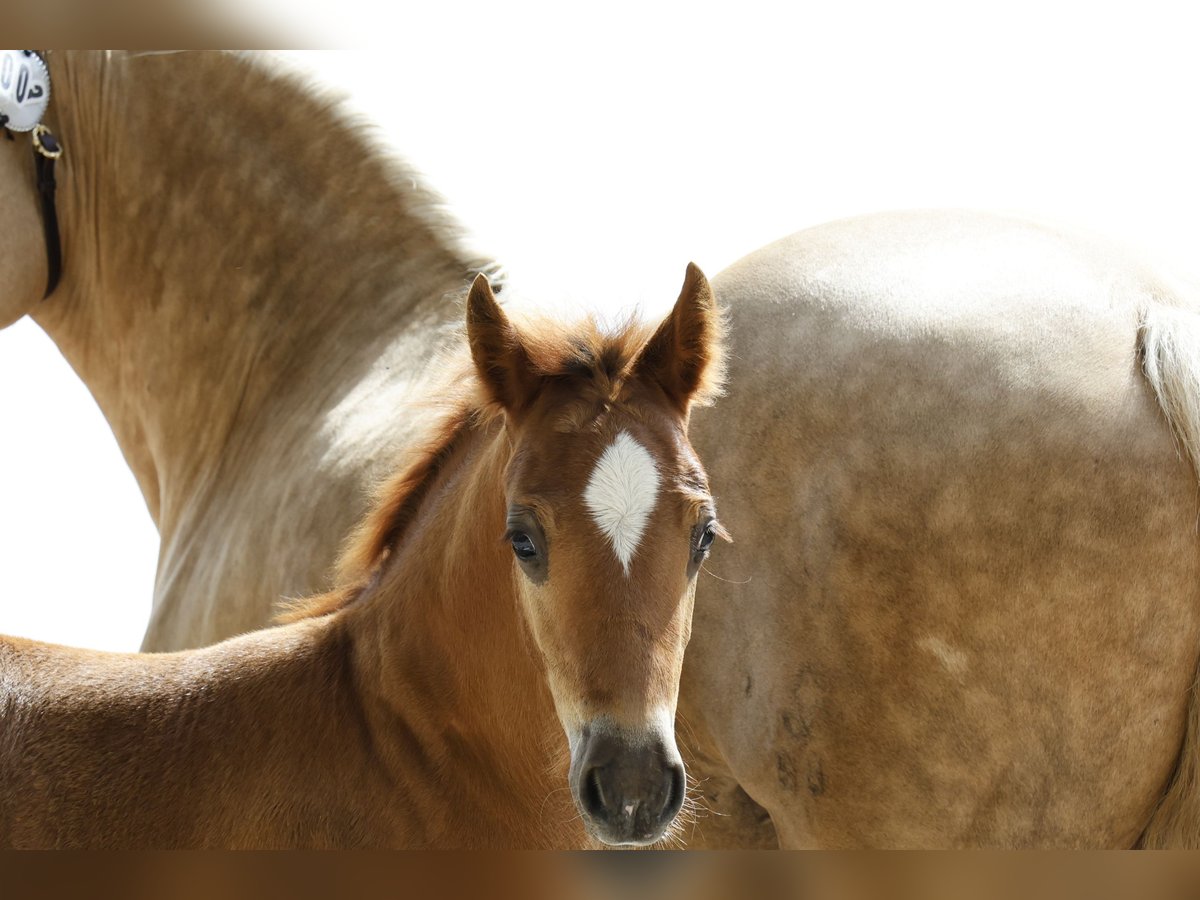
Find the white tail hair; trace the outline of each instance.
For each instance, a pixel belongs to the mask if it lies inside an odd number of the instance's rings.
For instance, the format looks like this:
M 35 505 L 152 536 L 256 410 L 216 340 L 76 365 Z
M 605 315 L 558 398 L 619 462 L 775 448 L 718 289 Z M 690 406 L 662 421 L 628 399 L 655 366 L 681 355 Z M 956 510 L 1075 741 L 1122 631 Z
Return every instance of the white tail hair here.
M 1193 464 L 1200 464 L 1200 314 L 1189 310 L 1155 304 L 1149 307 L 1144 314 L 1140 334 L 1144 372 L 1178 438 Z
M 1200 474 L 1200 312 L 1154 303 L 1144 310 L 1139 336 L 1144 372 L 1183 450 Z M 1190 694 L 1185 737 L 1171 782 L 1142 835 L 1140 845 L 1147 848 L 1200 848 L 1200 696 L 1194 681 Z

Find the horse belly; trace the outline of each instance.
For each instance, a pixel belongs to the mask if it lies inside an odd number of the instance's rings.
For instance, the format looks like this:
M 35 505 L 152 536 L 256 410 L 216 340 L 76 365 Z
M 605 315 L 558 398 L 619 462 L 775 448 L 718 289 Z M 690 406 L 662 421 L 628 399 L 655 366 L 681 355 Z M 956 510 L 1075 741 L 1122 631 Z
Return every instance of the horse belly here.
M 1105 294 L 1121 278 L 1097 276 L 1104 263 L 1013 225 L 918 221 L 807 239 L 741 265 L 716 287 L 734 314 L 731 394 L 692 426 L 735 543 L 708 564 L 716 578 L 701 582 L 680 707 L 708 749 L 771 816 L 784 846 L 1128 845 L 1135 841 L 1162 792 L 1179 750 L 1199 637 L 1196 475 L 1180 456 L 1140 370 L 1136 352 L 1137 303 Z M 918 272 L 921 254 L 967 275 L 929 280 Z M 1007 278 L 987 248 L 998 243 L 1003 262 L 1040 278 Z

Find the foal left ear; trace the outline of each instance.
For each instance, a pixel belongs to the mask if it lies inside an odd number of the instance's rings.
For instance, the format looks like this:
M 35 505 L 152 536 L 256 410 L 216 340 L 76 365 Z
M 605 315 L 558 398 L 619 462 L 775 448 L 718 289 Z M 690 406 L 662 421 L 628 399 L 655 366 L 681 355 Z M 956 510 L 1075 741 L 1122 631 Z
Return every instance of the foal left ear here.
M 709 401 L 719 392 L 722 373 L 722 349 L 723 327 L 722 316 L 708 281 L 698 266 L 689 262 L 680 295 L 673 309 L 646 344 L 633 367 L 633 376 L 658 383 L 673 402 L 685 413 L 692 403 Z
M 518 332 L 497 302 L 486 276 L 479 273 L 472 284 L 467 302 L 467 335 L 474 364 L 479 377 L 494 400 L 510 413 L 518 412 L 531 401 L 539 386 L 539 378 L 534 372 L 531 360 Z

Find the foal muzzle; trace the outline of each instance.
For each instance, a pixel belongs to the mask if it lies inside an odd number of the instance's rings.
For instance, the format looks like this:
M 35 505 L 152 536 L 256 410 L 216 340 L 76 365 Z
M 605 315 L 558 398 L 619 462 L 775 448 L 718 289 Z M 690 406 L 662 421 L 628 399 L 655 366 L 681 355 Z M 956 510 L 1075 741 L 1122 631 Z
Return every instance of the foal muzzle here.
M 572 745 L 570 784 L 574 798 L 590 834 L 606 844 L 632 846 L 652 844 L 661 838 L 682 807 L 685 795 L 685 770 L 672 735 L 645 732 L 638 734 L 594 722 L 585 725 Z

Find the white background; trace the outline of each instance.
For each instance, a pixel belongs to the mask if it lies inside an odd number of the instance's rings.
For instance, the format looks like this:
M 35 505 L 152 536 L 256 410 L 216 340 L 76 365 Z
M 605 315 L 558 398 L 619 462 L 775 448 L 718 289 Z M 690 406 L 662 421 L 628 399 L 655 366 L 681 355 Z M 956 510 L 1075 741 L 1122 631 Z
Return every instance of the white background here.
M 1080 225 L 1141 247 L 1183 274 L 1200 274 L 1200 141 L 1197 128 L 1200 75 L 1193 23 L 1171 6 L 1031 3 L 837 3 L 750 5 L 465 5 L 337 3 L 328 7 L 280 0 L 255 7 L 271 33 L 289 41 L 370 48 L 289 58 L 349 91 L 351 104 L 379 125 L 388 141 L 421 170 L 478 238 L 530 284 L 608 305 L 639 301 L 652 309 L 672 299 L 687 260 L 696 259 L 710 274 L 769 240 L 828 219 L 889 208 L 953 206 L 1018 211 Z M 26 320 L 0 334 L 0 632 L 110 649 L 136 649 L 149 608 L 157 547 L 139 492 L 90 396 L 35 325 Z

